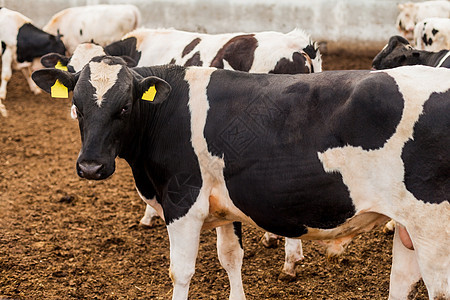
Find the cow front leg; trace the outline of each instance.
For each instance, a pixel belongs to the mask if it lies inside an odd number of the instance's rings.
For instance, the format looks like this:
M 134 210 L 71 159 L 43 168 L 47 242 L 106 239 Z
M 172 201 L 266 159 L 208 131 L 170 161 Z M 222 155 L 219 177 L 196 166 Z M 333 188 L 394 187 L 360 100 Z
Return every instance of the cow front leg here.
M 2 102 L 2 100 L 6 100 L 7 90 L 7 86 L 8 82 L 11 78 L 12 74 L 12 69 L 11 69 L 13 58 L 13 51 L 14 50 L 9 47 L 7 47 L 1 56 L 2 60 L 1 85 L 0 83 L 0 112 L 2 116 L 7 117 L 7 112 L 6 108 Z
M 408 297 L 414 285 L 419 281 L 421 277 L 416 255 L 414 250 L 410 250 L 403 245 L 400 236 L 398 226 L 396 226 L 393 243 L 392 266 L 390 278 L 390 282 L 389 299 L 392 300 L 409 299 Z
M 222 266 L 227 272 L 230 282 L 230 295 L 229 299 L 245 299 L 245 295 L 242 282 L 242 276 L 241 271 L 244 254 L 241 238 L 241 223 L 236 222 L 216 228 L 217 236 L 217 247 L 219 260 Z

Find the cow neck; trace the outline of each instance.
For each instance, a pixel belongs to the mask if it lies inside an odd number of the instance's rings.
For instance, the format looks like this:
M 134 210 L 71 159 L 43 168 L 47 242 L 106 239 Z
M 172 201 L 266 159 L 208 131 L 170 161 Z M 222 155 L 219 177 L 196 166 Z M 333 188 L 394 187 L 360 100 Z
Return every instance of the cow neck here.
M 131 122 L 130 131 L 126 140 L 120 156 L 127 160 L 132 168 L 137 165 L 148 164 L 155 163 L 159 160 L 162 153 L 166 154 L 176 150 L 176 141 L 169 143 L 174 146 L 168 149 L 166 141 L 171 138 L 170 134 L 174 132 L 173 127 L 179 126 L 180 122 L 180 111 L 184 106 L 187 112 L 187 85 L 184 81 L 184 68 L 171 66 L 160 66 L 162 67 L 140 68 L 135 68 L 136 76 L 138 80 L 150 76 L 156 76 L 168 82 L 172 88 L 172 90 L 168 98 L 161 104 L 154 104 L 144 100 L 140 99 L 141 94 L 136 96 Z

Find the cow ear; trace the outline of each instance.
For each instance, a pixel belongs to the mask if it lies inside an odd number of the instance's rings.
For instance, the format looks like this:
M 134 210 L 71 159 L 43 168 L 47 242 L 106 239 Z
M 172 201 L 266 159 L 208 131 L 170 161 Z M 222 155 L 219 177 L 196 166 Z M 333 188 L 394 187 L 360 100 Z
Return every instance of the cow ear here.
M 139 97 L 143 100 L 151 102 L 156 104 L 161 103 L 168 98 L 171 91 L 171 86 L 167 82 L 160 78 L 154 76 L 150 76 L 145 78 L 139 82 L 139 87 L 138 91 Z
M 132 68 L 137 66 L 137 62 L 132 58 L 130 56 L 124 55 L 122 56 L 120 56 L 126 63 L 128 67 Z
M 49 68 L 53 68 L 57 66 L 58 64 L 67 67 L 68 61 L 69 63 L 69 58 L 65 56 L 58 53 L 50 53 L 41 57 L 41 64 L 45 67 Z
M 73 90 L 75 86 L 77 80 L 76 75 L 70 73 L 62 70 L 50 68 L 46 68 L 33 72 L 32 77 L 33 81 L 42 89 L 56 98 L 68 98 L 68 92 Z

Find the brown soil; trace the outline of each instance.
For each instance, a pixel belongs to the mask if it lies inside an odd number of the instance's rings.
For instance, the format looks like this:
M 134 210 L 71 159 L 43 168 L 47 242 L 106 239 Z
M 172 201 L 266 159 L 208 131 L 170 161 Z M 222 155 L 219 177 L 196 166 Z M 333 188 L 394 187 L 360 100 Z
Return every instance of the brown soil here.
M 117 170 L 113 178 L 100 182 L 86 181 L 77 177 L 74 167 L 80 144 L 77 122 L 70 118 L 70 100 L 54 100 L 46 94 L 35 96 L 30 92 L 21 73 L 15 72 L 9 85 L 8 96 L 4 102 L 10 114 L 8 118 L 0 118 L 0 299 L 167 299 L 171 297 L 172 285 L 168 274 L 169 256 L 167 233 L 161 221 L 156 228 L 142 228 L 138 223 L 144 211 L 144 204 L 135 191 L 130 169 L 123 160 L 118 160 Z M 297 267 L 298 277 L 293 283 L 277 280 L 284 261 L 283 243 L 276 249 L 266 249 L 259 242 L 263 231 L 246 226 L 244 230 L 244 242 L 245 256 L 243 270 L 244 286 L 248 299 L 388 299 L 392 235 L 386 235 L 379 229 L 356 238 L 338 260 L 328 262 L 321 247 L 309 241 L 304 242 L 305 259 Z M 216 256 L 215 231 L 206 231 L 202 236 L 195 274 L 191 283 L 190 299 L 228 299 L 229 281 Z M 369 69 L 372 56 L 336 55 L 324 55 L 324 69 Z M 421 286 L 415 299 L 427 299 L 425 287 Z

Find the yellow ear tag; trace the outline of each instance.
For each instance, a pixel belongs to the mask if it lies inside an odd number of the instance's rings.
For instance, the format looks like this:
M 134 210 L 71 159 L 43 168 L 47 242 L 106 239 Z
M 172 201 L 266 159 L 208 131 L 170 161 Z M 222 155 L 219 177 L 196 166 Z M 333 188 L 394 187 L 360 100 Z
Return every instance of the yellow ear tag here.
M 65 70 L 63 71 L 68 71 L 68 70 L 67 66 L 64 65 L 60 62 L 62 61 L 58 61 L 56 65 L 55 66 L 56 69 Z
M 68 98 L 68 88 L 63 85 L 59 80 L 56 80 L 55 84 L 51 87 L 51 96 L 55 98 Z
M 156 93 L 156 89 L 154 85 L 151 85 L 148 90 L 143 94 L 142 98 L 143 100 L 152 101 L 154 100 Z

